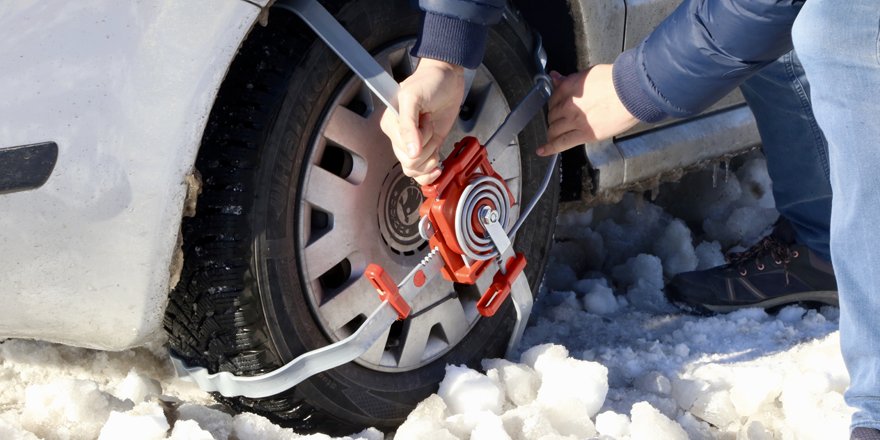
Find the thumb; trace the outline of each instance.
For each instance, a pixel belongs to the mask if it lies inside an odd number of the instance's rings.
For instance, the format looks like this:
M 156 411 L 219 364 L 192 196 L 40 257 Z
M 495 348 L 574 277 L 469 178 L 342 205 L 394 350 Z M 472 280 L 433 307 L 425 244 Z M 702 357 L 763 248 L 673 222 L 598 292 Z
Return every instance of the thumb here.
M 421 141 L 418 127 L 420 116 L 420 109 L 416 99 L 407 94 L 403 94 L 399 99 L 399 115 L 398 115 L 400 135 L 400 140 L 404 145 L 406 153 L 410 158 L 415 158 L 419 155 L 421 148 Z

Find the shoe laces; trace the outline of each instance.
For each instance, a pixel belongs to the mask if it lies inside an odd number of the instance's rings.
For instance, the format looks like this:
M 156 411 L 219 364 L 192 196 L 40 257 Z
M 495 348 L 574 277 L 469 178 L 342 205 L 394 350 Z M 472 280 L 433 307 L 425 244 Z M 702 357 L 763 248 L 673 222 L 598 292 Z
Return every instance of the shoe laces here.
M 787 286 L 789 283 L 789 264 L 791 260 L 799 256 L 799 252 L 791 248 L 790 244 L 781 241 L 772 235 L 766 237 L 745 251 L 731 254 L 728 259 L 731 265 L 735 265 L 742 276 L 746 276 L 748 272 L 747 266 L 754 261 L 755 267 L 758 271 L 762 271 L 766 268 L 764 262 L 768 256 L 772 258 L 773 263 L 783 267 Z

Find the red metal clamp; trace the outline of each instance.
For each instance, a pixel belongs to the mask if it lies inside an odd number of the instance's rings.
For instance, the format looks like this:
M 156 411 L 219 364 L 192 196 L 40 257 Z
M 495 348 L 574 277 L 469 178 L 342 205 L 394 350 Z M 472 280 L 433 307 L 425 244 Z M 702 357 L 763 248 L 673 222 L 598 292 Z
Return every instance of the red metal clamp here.
M 482 316 L 489 317 L 494 315 L 509 295 L 513 283 L 523 270 L 526 265 L 526 259 L 522 253 L 517 253 L 514 257 L 509 258 L 506 264 L 504 274 L 500 270 L 494 275 L 492 284 L 482 296 L 476 306 L 478 311 Z
M 463 252 L 456 239 L 455 229 L 456 209 L 463 191 L 473 176 L 477 174 L 494 177 L 503 182 L 502 178 L 491 166 L 486 149 L 473 137 L 465 137 L 455 145 L 453 152 L 443 162 L 443 171 L 439 178 L 430 185 L 421 186 L 425 199 L 420 208 L 420 216 L 428 217 L 435 231 L 430 241 L 430 246 L 438 249 L 446 265 L 442 273 L 447 280 L 464 284 L 475 284 L 489 266 L 489 260 L 466 262 L 462 259 Z M 507 190 L 512 202 L 513 197 L 508 188 Z M 502 209 L 493 205 L 494 209 Z M 474 219 L 476 225 L 480 223 Z
M 397 284 L 393 280 L 382 267 L 376 264 L 369 264 L 366 269 L 365 275 L 379 293 L 380 300 L 385 301 L 387 300 L 392 307 L 398 312 L 398 318 L 401 320 L 405 319 L 411 312 L 411 307 L 400 294 Z

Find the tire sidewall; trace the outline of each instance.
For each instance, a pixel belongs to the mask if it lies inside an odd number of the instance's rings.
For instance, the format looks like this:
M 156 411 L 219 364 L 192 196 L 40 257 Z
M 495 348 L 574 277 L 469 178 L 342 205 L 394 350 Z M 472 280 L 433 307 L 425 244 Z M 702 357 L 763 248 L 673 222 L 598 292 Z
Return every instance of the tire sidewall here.
M 300 354 L 332 343 L 317 323 L 305 294 L 306 286 L 296 261 L 296 249 L 303 249 L 296 223 L 306 161 L 330 102 L 351 75 L 342 62 L 322 43 L 314 42 L 290 79 L 288 89 L 262 152 L 256 176 L 258 189 L 251 221 L 255 235 L 252 265 L 253 287 L 261 299 L 267 332 L 281 361 L 288 362 Z M 503 356 L 514 320 L 513 308 L 508 300 L 495 317 L 481 319 L 455 348 L 426 366 L 401 373 L 378 372 L 354 363 L 349 363 L 317 375 L 296 388 L 311 403 L 355 423 L 376 425 L 378 420 L 387 422 L 389 426 L 399 424 L 415 404 L 431 393 L 442 378 L 446 364 L 466 364 L 473 367 L 484 357 Z M 414 37 L 418 31 L 420 15 L 404 1 L 386 0 L 360 0 L 345 4 L 336 16 L 368 50 L 373 51 L 401 39 Z M 495 78 L 511 106 L 520 100 L 532 85 L 531 57 L 523 44 L 521 24 L 508 18 L 492 29 L 484 63 Z M 555 214 L 556 191 L 550 189 L 518 235 L 515 247 L 531 258 L 525 272 L 534 290 L 538 286 L 545 262 Z M 531 200 L 546 170 L 547 161 L 534 155 L 533 150 L 545 136 L 545 125 L 536 119 L 520 135 L 522 166 L 522 192 L 524 201 Z

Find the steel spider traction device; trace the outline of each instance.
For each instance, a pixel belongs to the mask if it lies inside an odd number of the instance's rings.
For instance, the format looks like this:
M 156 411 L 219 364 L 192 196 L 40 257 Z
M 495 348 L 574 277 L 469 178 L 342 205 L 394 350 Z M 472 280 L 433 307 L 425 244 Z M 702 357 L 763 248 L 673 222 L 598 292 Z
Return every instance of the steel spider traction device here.
M 451 282 L 473 285 L 490 283 L 477 303 L 477 311 L 485 317 L 493 316 L 508 296 L 512 298 L 517 317 L 507 349 L 508 358 L 519 341 L 531 311 L 533 298 L 523 270 L 526 265 L 526 258 L 513 250 L 511 239 L 547 188 L 558 159 L 553 156 L 540 188 L 515 221 L 511 209 L 516 203 L 503 177 L 494 170 L 487 155 L 487 147 L 507 146 L 543 107 L 551 93 L 551 82 L 544 73 L 535 77 L 535 84 L 483 147 L 475 137 L 466 137 L 456 144 L 451 154 L 442 163 L 442 173 L 435 182 L 421 187 L 425 199 L 420 208 L 419 233 L 429 244 L 431 250 L 402 281 L 396 282 L 378 265 L 370 263 L 364 274 L 376 289 L 382 302 L 353 334 L 344 339 L 316 350 L 306 352 L 274 371 L 257 376 L 236 376 L 228 372 L 210 373 L 206 368 L 187 366 L 180 358 L 170 357 L 180 377 L 196 382 L 204 391 L 216 391 L 225 396 L 268 397 L 285 391 L 314 375 L 354 360 L 365 353 L 397 319 L 407 319 L 411 311 L 411 303 L 428 283 L 438 275 Z M 316 0 L 288 0 L 275 4 L 299 15 L 317 34 L 392 111 L 396 109 L 397 83 Z M 542 67 L 546 58 L 540 49 L 538 54 Z

